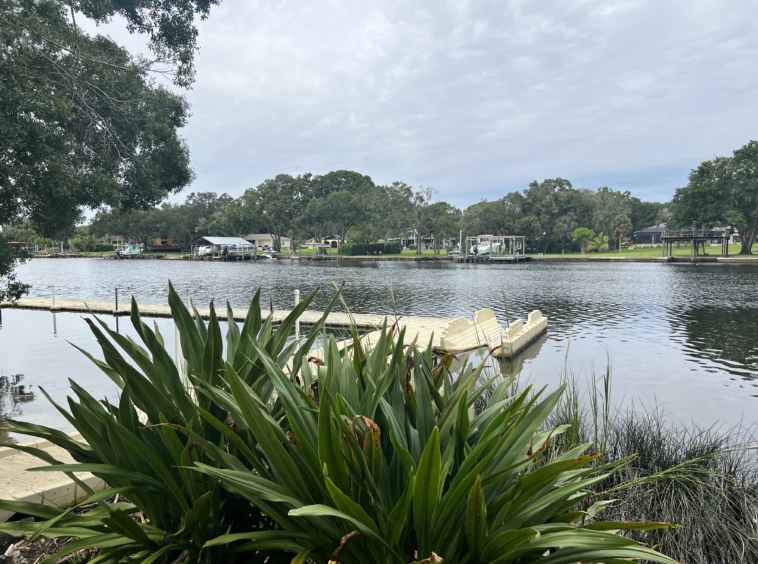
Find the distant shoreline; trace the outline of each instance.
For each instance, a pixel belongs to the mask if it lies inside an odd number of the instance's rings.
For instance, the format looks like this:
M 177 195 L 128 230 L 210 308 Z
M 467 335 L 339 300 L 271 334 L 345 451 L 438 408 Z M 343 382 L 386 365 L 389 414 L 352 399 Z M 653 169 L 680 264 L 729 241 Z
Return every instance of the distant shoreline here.
M 700 263 L 736 264 L 758 264 L 758 255 L 734 255 L 729 257 L 707 256 L 692 257 L 688 256 L 659 257 L 643 256 L 620 256 L 610 253 L 587 255 L 563 255 L 551 256 L 525 255 L 526 262 L 539 263 L 587 263 L 594 262 L 617 263 Z M 363 262 L 459 262 L 459 256 L 377 256 L 373 255 L 355 256 L 343 256 L 338 259 L 336 256 L 319 257 L 313 258 L 305 256 L 296 259 L 286 255 L 276 260 L 292 261 L 297 260 L 319 262 L 323 261 L 338 262 L 348 261 Z M 125 260 L 182 260 L 182 256 L 172 255 L 146 255 L 138 259 L 122 259 Z M 102 256 L 81 255 L 67 256 L 33 257 L 37 258 L 86 258 L 104 260 Z M 491 264 L 480 257 L 479 262 L 467 264 Z

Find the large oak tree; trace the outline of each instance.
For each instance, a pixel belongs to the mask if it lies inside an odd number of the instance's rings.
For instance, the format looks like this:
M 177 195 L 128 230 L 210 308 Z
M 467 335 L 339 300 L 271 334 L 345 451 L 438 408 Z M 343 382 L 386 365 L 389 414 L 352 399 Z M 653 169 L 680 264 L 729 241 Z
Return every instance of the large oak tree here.
M 194 72 L 193 59 L 197 37 L 194 16 L 205 17 L 216 0 L 83 0 L 68 2 L 57 0 L 0 0 L 0 226 L 28 220 L 37 232 L 50 237 L 70 228 L 85 210 L 106 206 L 119 211 L 146 210 L 189 184 L 192 179 L 187 145 L 177 131 L 185 125 L 189 112 L 184 98 L 157 84 L 154 70 L 161 67 L 179 87 L 191 84 Z M 106 36 L 85 34 L 76 22 L 77 16 L 105 22 L 117 15 L 124 18 L 129 31 L 147 34 L 154 58 L 135 57 Z M 0 297 L 17 297 L 25 288 L 7 285 L 15 259 L 4 252 L 0 254 Z
M 758 141 L 751 141 L 739 149 L 734 151 L 732 157 L 718 157 L 712 160 L 705 161 L 690 173 L 688 186 L 677 189 L 673 202 L 673 219 L 676 224 L 683 227 L 689 227 L 694 225 L 699 227 L 732 226 L 738 228 L 742 241 L 741 254 L 752 254 L 752 247 L 758 234 Z

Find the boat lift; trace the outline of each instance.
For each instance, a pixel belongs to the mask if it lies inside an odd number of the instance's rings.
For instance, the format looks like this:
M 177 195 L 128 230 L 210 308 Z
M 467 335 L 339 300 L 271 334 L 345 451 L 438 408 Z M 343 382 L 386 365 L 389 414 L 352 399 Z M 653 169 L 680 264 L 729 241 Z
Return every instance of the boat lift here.
M 510 235 L 480 235 L 466 237 L 466 255 L 462 257 L 462 261 L 481 262 L 495 262 L 516 263 L 528 260 L 525 256 L 526 242 L 526 236 Z

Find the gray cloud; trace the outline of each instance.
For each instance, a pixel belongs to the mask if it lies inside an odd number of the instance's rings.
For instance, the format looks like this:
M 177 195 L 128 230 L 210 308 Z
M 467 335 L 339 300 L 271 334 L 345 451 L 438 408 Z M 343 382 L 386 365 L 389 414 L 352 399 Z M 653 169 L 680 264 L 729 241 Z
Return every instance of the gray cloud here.
M 758 113 L 754 110 L 758 81 L 753 69 L 758 51 L 758 4 L 741 0 L 660 0 L 353 2 L 331 0 L 262 2 L 225 0 L 200 27 L 197 83 L 187 95 L 194 115 L 185 132 L 198 178 L 191 189 L 225 191 L 235 195 L 278 173 L 326 172 L 337 168 L 356 169 L 383 183 L 398 180 L 437 187 L 440 197 L 460 205 L 524 188 L 530 180 L 561 176 L 582 187 L 609 186 L 628 190 L 645 199 L 667 200 L 699 161 L 733 150 L 758 135 Z M 132 49 L 140 43 L 112 25 L 106 30 Z

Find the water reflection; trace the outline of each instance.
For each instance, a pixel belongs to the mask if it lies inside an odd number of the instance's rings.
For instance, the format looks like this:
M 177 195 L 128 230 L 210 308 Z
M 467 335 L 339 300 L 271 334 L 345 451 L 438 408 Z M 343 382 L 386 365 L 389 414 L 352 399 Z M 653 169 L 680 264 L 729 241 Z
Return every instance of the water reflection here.
M 23 374 L 6 375 L 0 371 L 0 442 L 8 442 L 10 439 L 5 430 L 5 419 L 16 419 L 22 414 L 21 405 L 35 401 L 35 395 L 32 391 L 28 390 L 26 385 L 22 383 L 24 376 Z
M 531 344 L 515 358 L 498 358 L 500 372 L 505 375 L 511 375 L 515 377 L 520 377 L 522 373 L 524 366 L 533 360 L 537 358 L 543 346 L 548 340 L 547 334 L 542 334 L 536 341 Z
M 511 376 L 518 379 L 522 374 L 524 367 L 537 358 L 543 346 L 548 342 L 548 338 L 547 334 L 543 334 L 527 347 L 517 356 L 513 358 L 500 358 L 492 356 L 488 356 L 488 349 L 478 350 L 478 349 L 456 354 L 451 366 L 451 372 L 459 372 L 466 364 L 477 366 L 482 362 L 482 359 L 487 358 L 487 363 L 485 366 L 485 374 L 497 373 L 507 376 Z
M 706 371 L 718 372 L 714 365 L 722 367 L 731 374 L 739 376 L 746 380 L 756 380 L 758 376 L 758 308 L 705 306 L 689 308 L 677 315 L 671 315 L 671 324 L 676 335 L 681 339 L 691 360 L 706 365 Z

